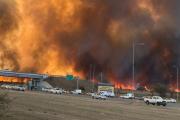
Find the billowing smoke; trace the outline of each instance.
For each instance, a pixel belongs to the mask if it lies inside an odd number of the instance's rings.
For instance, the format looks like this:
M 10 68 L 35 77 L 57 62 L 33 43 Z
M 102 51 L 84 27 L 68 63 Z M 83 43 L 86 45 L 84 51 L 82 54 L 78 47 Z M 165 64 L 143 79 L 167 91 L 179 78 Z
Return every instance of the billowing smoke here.
M 17 59 L 19 59 L 18 58 L 15 51 L 9 45 L 11 44 L 8 44 L 14 41 L 12 40 L 7 39 L 12 36 L 9 36 L 9 33 L 12 33 L 13 30 L 17 28 L 17 9 L 13 6 L 16 5 L 14 1 L 10 0 L 0 0 L 0 68 L 4 68 L 7 69 L 9 67 L 14 69 L 18 69 L 19 67 Z
M 96 0 L 14 0 L 0 0 L 0 33 L 1 37 L 0 38 L 1 43 L 0 48 L 0 66 L 2 70 L 9 65 L 11 69 L 22 71 L 55 74 L 73 74 L 85 77 L 89 75 L 90 66 L 95 66 L 95 77 L 99 79 L 99 73 L 102 72 L 107 81 L 118 82 L 125 84 L 129 84 L 132 77 L 132 44 L 134 40 L 136 43 L 143 42 L 145 46 L 136 46 L 135 57 L 136 82 L 140 83 L 143 85 L 155 83 L 174 84 L 175 78 L 173 65 L 177 65 L 179 62 L 180 47 L 179 49 L 180 27 L 180 7 L 179 9 L 180 1 L 178 0 Z

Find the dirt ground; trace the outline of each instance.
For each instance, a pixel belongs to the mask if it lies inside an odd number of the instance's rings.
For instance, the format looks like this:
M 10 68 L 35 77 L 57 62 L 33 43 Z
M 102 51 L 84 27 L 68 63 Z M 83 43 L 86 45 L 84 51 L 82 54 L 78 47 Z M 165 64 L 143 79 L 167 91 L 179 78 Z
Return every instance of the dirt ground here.
M 9 111 L 6 116 L 8 116 L 3 120 L 180 120 L 180 105 L 178 104 L 168 105 L 167 107 L 147 105 L 144 104 L 143 101 L 133 100 L 128 100 L 114 99 L 116 98 L 105 100 L 106 101 L 100 100 L 94 100 L 90 97 L 84 96 L 62 95 L 56 95 L 38 92 L 33 92 L 25 91 L 27 92 L 13 91 L 9 91 L 7 92 L 12 100 Z M 1 90 L 0 89 L 0 93 L 7 91 Z

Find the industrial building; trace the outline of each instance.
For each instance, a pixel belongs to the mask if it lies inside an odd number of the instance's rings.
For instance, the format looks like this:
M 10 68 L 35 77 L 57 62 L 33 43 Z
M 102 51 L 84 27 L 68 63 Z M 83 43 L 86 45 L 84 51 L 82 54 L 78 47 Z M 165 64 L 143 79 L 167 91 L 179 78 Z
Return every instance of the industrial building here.
M 14 78 L 18 80 L 15 80 L 15 82 L 16 84 L 16 82 L 26 84 L 29 90 L 39 90 L 41 89 L 43 84 L 44 84 L 43 81 L 48 78 L 48 75 L 44 74 L 39 74 L 29 73 L 25 73 L 17 72 L 6 70 L 0 70 L 0 76 L 2 77 L 0 82 L 7 82 L 12 83 L 13 81 L 14 80 L 7 81 L 2 79 L 4 79 Z M 23 79 L 26 79 L 26 81 L 25 83 Z

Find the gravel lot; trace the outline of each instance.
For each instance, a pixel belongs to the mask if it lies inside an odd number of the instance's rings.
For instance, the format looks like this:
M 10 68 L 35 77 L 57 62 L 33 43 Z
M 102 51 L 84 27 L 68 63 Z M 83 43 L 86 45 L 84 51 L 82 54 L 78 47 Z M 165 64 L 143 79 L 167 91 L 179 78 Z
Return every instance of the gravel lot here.
M 159 106 L 145 105 L 142 101 L 134 100 L 124 100 L 116 98 L 105 100 L 106 101 L 100 100 L 94 100 L 87 96 L 60 95 L 56 95 L 43 93 L 39 92 L 31 92 L 27 91 L 25 92 L 0 90 L 0 93 L 8 92 L 8 94 L 12 100 L 9 111 L 5 120 L 179 120 L 180 116 L 180 104 L 170 104 L 166 107 Z

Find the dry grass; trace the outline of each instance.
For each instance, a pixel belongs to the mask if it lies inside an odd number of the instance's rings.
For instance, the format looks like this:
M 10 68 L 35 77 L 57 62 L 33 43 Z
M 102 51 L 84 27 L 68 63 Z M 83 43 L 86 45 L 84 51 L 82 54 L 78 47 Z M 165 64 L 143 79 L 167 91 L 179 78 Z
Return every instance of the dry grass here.
M 11 98 L 17 98 L 13 100 L 11 104 L 11 108 L 6 119 L 7 120 L 179 120 L 180 116 L 180 108 L 178 107 L 166 107 L 150 106 L 146 106 L 143 102 L 139 101 L 128 101 L 116 99 L 106 100 L 107 101 L 94 100 L 89 97 L 80 96 L 64 95 L 55 95 L 42 93 L 32 92 L 20 92 L 12 91 L 8 93 Z
M 7 112 L 9 107 L 10 100 L 7 93 L 0 93 L 0 120 L 3 120 L 6 115 Z

